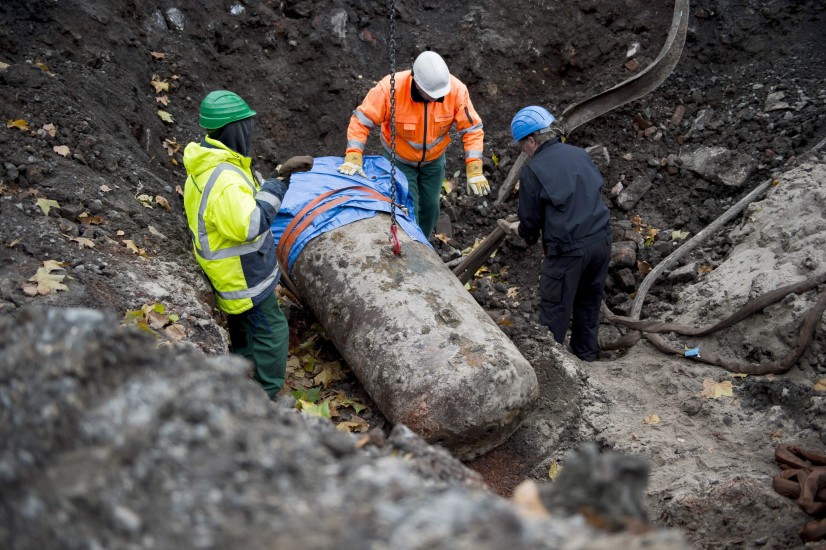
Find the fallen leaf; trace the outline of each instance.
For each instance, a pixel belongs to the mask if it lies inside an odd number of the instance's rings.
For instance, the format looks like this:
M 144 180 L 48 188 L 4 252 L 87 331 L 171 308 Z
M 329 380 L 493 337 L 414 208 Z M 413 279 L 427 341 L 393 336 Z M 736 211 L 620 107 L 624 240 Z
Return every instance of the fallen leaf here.
M 336 425 L 337 430 L 346 432 L 363 433 L 367 432 L 369 429 L 369 424 L 363 419 L 354 415 L 350 420 L 341 422 Z
M 182 198 L 184 195 L 182 188 L 181 189 L 180 185 L 176 185 L 175 190 Z
M 173 137 L 174 138 L 166 138 L 163 143 L 163 147 L 166 149 L 169 156 L 172 156 L 180 150 L 181 144 L 177 142 L 177 139 Z
M 146 253 L 144 249 L 137 247 L 132 240 L 123 240 L 124 245 L 134 254 L 139 256 L 146 257 Z
M 519 293 L 519 288 L 517 287 L 512 287 L 507 289 L 506 294 L 507 297 L 512 299 L 516 299 L 518 297 Z
M 177 342 L 182 340 L 186 338 L 186 333 L 185 329 L 182 325 L 178 324 L 173 324 L 168 326 L 163 329 L 165 335 L 172 340 Z
M 161 60 L 165 58 L 166 54 L 161 52 L 151 51 L 150 54 L 153 58 L 157 60 Z
M 172 209 L 167 199 L 159 195 L 155 197 L 154 201 L 157 205 L 158 204 L 168 212 L 172 210 Z
M 724 396 L 733 397 L 733 389 L 731 381 L 716 382 L 706 378 L 703 382 L 703 387 L 702 396 L 711 399 L 717 399 Z
M 159 76 L 156 74 L 154 74 L 150 83 L 154 88 L 156 93 L 164 92 L 169 90 L 169 84 L 165 81 L 161 81 Z
M 444 179 L 442 183 L 442 188 L 444 191 L 446 195 L 450 195 L 453 191 L 455 188 L 455 184 L 453 180 L 448 179 Z
M 167 112 L 162 110 L 158 110 L 157 113 L 158 117 L 163 121 L 167 123 L 174 123 L 174 120 L 171 114 Z
M 315 384 L 321 384 L 326 388 L 331 383 L 344 378 L 344 374 L 340 362 L 336 361 L 335 361 L 321 365 L 321 371 L 315 376 L 313 380 Z
M 684 240 L 689 234 L 689 232 L 685 231 L 674 230 L 671 234 L 671 239 L 674 240 Z
M 771 434 L 770 435 L 770 439 L 775 440 L 780 439 L 783 437 L 783 433 L 781 429 L 777 429 Z
M 556 460 L 550 462 L 548 473 L 548 477 L 554 482 L 562 470 L 562 468 Z
M 64 269 L 59 261 L 51 260 L 43 261 L 43 267 L 38 268 L 37 273 L 28 280 L 37 284 L 32 285 L 28 284 L 24 285 L 23 290 L 28 296 L 41 295 L 47 295 L 54 291 L 60 291 L 58 290 L 68 291 L 68 287 L 61 283 L 66 276 L 53 274 L 51 272 L 58 269 Z
M 156 96 L 155 98 L 157 103 L 159 103 L 166 107 L 167 106 L 169 105 L 169 97 L 166 95 L 162 95 L 160 96 Z
M 659 416 L 655 414 L 647 416 L 644 419 L 644 423 L 650 425 L 655 425 L 660 424 L 661 420 Z
M 21 130 L 21 131 L 25 131 L 29 130 L 28 123 L 23 119 L 18 119 L 16 120 L 9 120 L 7 123 L 7 128 L 17 128 Z
M 126 233 L 122 230 L 117 230 L 116 232 L 116 236 L 124 236 L 125 234 Z
M 44 214 L 48 216 L 51 208 L 60 208 L 59 204 L 54 200 L 44 198 L 40 198 L 36 200 L 36 205 L 42 210 Z
M 698 273 L 704 274 L 706 273 L 710 273 L 715 268 L 711 265 L 707 264 L 700 264 L 697 269 Z
M 87 238 L 81 237 L 75 237 L 68 240 L 79 243 L 81 249 L 85 247 L 88 248 L 94 248 L 95 244 L 92 240 Z
M 43 126 L 42 129 L 52 137 L 56 137 L 57 130 L 54 124 L 52 123 L 48 123 Z
M 104 220 L 100 215 L 91 215 L 87 212 L 84 212 L 80 214 L 79 213 L 78 218 L 83 225 L 101 225 Z
M 326 400 L 319 404 L 315 404 L 302 400 L 298 400 L 297 403 L 301 405 L 301 411 L 312 416 L 318 416 L 329 420 L 330 418 L 329 402 Z
M 317 402 L 321 397 L 321 387 L 319 386 L 317 387 L 312 387 L 294 391 L 290 393 L 298 401 L 303 401 L 313 403 Z
M 822 378 L 817 381 L 814 386 L 814 391 L 822 392 L 826 392 L 826 378 Z
M 68 157 L 70 153 L 70 149 L 68 146 L 64 145 L 59 145 L 61 146 L 54 146 L 53 149 L 54 152 L 64 157 Z
M 638 270 L 643 274 L 647 274 L 651 272 L 652 271 L 652 267 L 651 266 L 648 262 L 643 260 L 639 260 L 637 263 Z
M 102 184 L 99 189 L 103 192 L 105 193 L 111 191 L 111 187 L 110 189 L 106 184 Z
M 145 207 L 151 209 L 153 200 L 151 196 L 147 194 L 142 194 L 137 196 L 136 195 L 136 199 Z
M 37 62 L 33 65 L 39 68 L 43 71 L 48 73 L 49 72 L 49 68 L 45 63 L 39 62 Z

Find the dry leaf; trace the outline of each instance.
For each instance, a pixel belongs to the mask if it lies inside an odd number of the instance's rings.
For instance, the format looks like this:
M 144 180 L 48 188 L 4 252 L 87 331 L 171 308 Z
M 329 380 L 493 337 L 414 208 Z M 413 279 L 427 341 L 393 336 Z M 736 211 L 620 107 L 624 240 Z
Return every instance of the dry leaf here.
M 103 218 L 99 215 L 91 215 L 87 212 L 84 212 L 77 216 L 82 225 L 99 225 L 103 223 Z
M 342 380 L 344 376 L 340 362 L 336 361 L 332 361 L 334 362 L 326 363 L 320 366 L 320 372 L 314 377 L 313 382 L 316 384 L 321 384 L 326 388 L 331 383 L 337 380 Z
M 363 419 L 354 415 L 350 421 L 344 421 L 337 424 L 335 428 L 339 431 L 361 433 L 367 432 L 369 428 L 369 424 Z
M 163 143 L 163 147 L 166 149 L 169 156 L 172 156 L 180 150 L 181 146 L 177 141 L 177 139 L 173 137 L 174 138 L 166 138 Z
M 49 72 L 49 68 L 45 63 L 39 62 L 37 62 L 33 65 L 39 68 L 43 71 L 48 73 Z
M 158 117 L 163 121 L 167 123 L 174 123 L 174 120 L 171 114 L 167 112 L 162 110 L 158 110 L 157 113 Z
M 151 51 L 150 54 L 153 58 L 157 60 L 161 60 L 165 58 L 166 54 L 161 52 Z
M 168 201 L 163 197 L 159 195 L 155 197 L 154 201 L 157 205 L 158 204 L 168 212 L 172 210 L 172 209 Z
M 707 264 L 700 264 L 697 269 L 698 273 L 704 274 L 706 273 L 710 273 L 715 268 L 711 265 Z
M 28 284 L 24 285 L 23 290 L 28 296 L 41 295 L 47 295 L 54 291 L 62 290 L 68 292 L 68 287 L 61 283 L 66 275 L 55 275 L 50 272 L 59 269 L 64 269 L 61 262 L 53 260 L 48 260 L 43 262 L 43 267 L 38 268 L 37 273 L 28 280 L 37 284 Z
M 68 146 L 64 145 L 59 145 L 61 146 L 54 146 L 53 149 L 54 152 L 64 157 L 68 157 L 70 153 L 70 149 Z
M 507 297 L 512 299 L 516 299 L 518 296 L 519 292 L 519 288 L 517 287 L 512 287 L 507 289 L 506 294 Z
M 817 381 L 814 386 L 814 391 L 822 392 L 826 392 L 826 378 L 822 378 Z
M 703 382 L 703 387 L 702 396 L 711 399 L 717 399 L 724 396 L 733 397 L 733 389 L 731 381 L 716 382 L 706 378 Z
M 446 195 L 450 195 L 455 188 L 455 184 L 454 180 L 444 179 L 442 183 L 442 187 L 445 192 Z
M 43 125 L 42 129 L 52 137 L 56 137 L 57 130 L 54 124 L 50 123 Z
M 28 123 L 23 119 L 18 119 L 16 120 L 9 120 L 7 123 L 7 128 L 17 128 L 23 131 L 29 130 Z
M 548 476 L 552 481 L 555 481 L 562 469 L 562 468 L 557 461 L 553 460 L 549 465 Z
M 102 184 L 99 189 L 103 192 L 105 193 L 111 191 L 111 187 L 110 189 L 106 184 Z
M 44 198 L 40 198 L 36 200 L 36 205 L 42 210 L 44 214 L 48 216 L 51 208 L 60 208 L 59 204 L 54 200 Z
M 644 419 L 644 423 L 650 425 L 655 425 L 660 424 L 661 420 L 659 416 L 655 414 L 647 416 Z
M 175 190 L 182 198 L 184 195 L 182 188 L 181 189 L 180 185 L 176 185 Z
M 636 263 L 638 264 L 637 265 L 638 269 L 641 273 L 646 274 L 650 273 L 652 270 L 651 266 L 647 261 L 641 260 Z
M 156 73 L 152 78 L 151 84 L 155 90 L 155 93 L 165 92 L 169 90 L 169 84 L 165 81 L 161 81 L 159 76 Z
M 157 103 L 159 103 L 163 105 L 164 106 L 168 106 L 169 104 L 169 97 L 166 95 L 162 95 L 160 96 L 156 96 L 155 98 Z
M 117 230 L 116 232 L 116 236 L 124 236 L 125 234 L 126 233 L 122 230 Z
M 137 247 L 132 240 L 123 240 L 124 245 L 134 254 L 143 257 L 147 257 L 145 249 Z
M 178 324 L 173 324 L 164 328 L 164 332 L 167 337 L 176 342 L 185 339 L 186 335 L 186 330 L 182 325 Z
M 136 198 L 144 207 L 152 209 L 151 203 L 152 205 L 153 200 L 151 196 L 147 194 L 141 194 L 136 197 Z
M 85 247 L 90 248 L 94 248 L 95 244 L 92 240 L 87 238 L 81 237 L 75 237 L 68 240 L 79 243 L 81 249 Z

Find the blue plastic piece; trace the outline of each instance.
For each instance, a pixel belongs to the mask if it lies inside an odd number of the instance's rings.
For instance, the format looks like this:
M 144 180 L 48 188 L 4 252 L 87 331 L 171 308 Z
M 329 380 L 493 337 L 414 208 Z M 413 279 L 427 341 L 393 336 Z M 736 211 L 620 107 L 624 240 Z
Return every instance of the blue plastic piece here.
M 687 357 L 699 357 L 700 355 L 700 350 L 699 346 L 694 348 L 688 349 L 684 351 L 684 356 Z
M 280 209 L 271 227 L 276 244 L 289 223 L 307 204 L 318 196 L 328 191 L 356 185 L 369 187 L 390 198 L 390 162 L 382 156 L 365 156 L 363 160 L 363 167 L 368 178 L 340 174 L 337 169 L 343 162 L 342 157 L 315 157 L 312 171 L 291 174 L 291 182 Z M 344 195 L 358 197 L 320 214 L 304 230 L 295 242 L 289 256 L 289 269 L 308 242 L 317 236 L 353 222 L 374 216 L 379 212 L 390 212 L 390 204 L 370 198 L 357 190 L 346 190 L 328 197 L 318 206 Z M 395 173 L 396 185 L 396 202 L 409 210 L 407 215 L 397 205 L 396 212 L 398 224 L 412 239 L 431 246 L 415 220 L 413 199 L 408 190 L 408 184 L 403 172 L 397 168 Z

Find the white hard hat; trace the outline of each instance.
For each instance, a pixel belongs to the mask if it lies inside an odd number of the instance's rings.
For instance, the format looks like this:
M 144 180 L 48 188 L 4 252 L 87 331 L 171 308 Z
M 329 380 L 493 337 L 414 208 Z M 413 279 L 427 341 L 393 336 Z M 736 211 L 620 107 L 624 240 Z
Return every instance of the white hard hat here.
M 414 62 L 413 67 L 414 80 L 422 90 L 429 96 L 433 98 L 440 98 L 445 96 L 449 93 L 451 88 L 450 75 L 448 68 L 444 60 L 437 53 L 430 51 L 425 51 L 418 56 Z

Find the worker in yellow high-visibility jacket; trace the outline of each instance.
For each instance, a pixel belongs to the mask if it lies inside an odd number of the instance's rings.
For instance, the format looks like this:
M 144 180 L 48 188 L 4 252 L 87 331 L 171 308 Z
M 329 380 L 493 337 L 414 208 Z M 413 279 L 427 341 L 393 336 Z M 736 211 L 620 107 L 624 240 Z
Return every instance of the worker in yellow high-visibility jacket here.
M 251 169 L 250 146 L 255 113 L 240 96 L 230 91 L 220 90 L 209 93 L 201 104 L 200 125 L 208 131 L 199 143 L 188 143 L 183 158 L 187 174 L 184 192 L 184 203 L 196 259 L 212 284 L 218 308 L 225 313 L 233 352 L 248 357 L 255 365 L 253 376 L 272 399 L 284 385 L 288 346 L 288 325 L 274 292 L 280 277 L 271 225 L 288 187 L 290 172 L 309 170 L 312 166 L 312 157 L 295 157 L 286 162 L 271 178 L 259 184 Z

